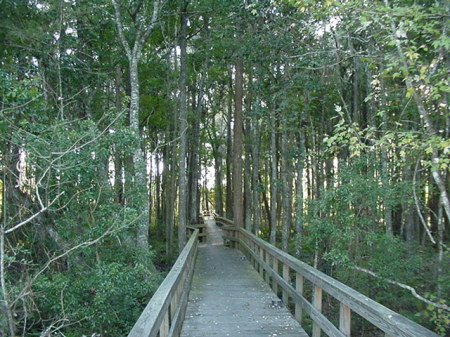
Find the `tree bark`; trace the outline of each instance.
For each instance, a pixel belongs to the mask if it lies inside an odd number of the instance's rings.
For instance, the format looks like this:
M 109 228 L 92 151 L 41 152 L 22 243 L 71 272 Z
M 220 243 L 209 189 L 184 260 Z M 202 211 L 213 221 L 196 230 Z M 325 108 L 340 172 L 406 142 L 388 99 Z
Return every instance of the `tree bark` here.
M 233 113 L 232 104 L 232 92 L 233 88 L 232 77 L 232 72 L 230 68 L 228 72 L 229 82 L 228 102 L 227 109 L 227 144 L 226 167 L 226 217 L 230 220 L 233 216 L 233 199 L 232 190 L 233 192 L 232 183 L 232 166 L 233 158 L 232 135 L 232 128 L 231 126 Z
M 296 204 L 295 227 L 295 250 L 298 257 L 300 253 L 302 245 L 303 229 L 303 204 L 304 200 L 303 193 L 303 182 L 304 166 L 304 162 L 306 158 L 305 147 L 305 137 L 302 125 L 300 126 L 299 137 L 299 157 L 297 163 L 297 176 L 296 195 L 296 199 L 295 206 Z
M 236 226 L 243 227 L 244 225 L 244 205 L 242 185 L 242 149 L 243 127 L 243 120 L 242 116 L 243 104 L 243 60 L 239 57 L 236 62 L 235 73 L 235 105 L 234 116 L 233 139 L 233 219 Z
M 270 243 L 274 245 L 276 241 L 277 221 L 277 212 L 278 184 L 278 161 L 277 148 L 276 115 L 273 107 L 270 113 L 270 144 L 271 164 L 270 195 Z
M 114 7 L 115 23 L 120 41 L 125 51 L 129 65 L 130 85 L 131 91 L 130 96 L 129 118 L 131 131 L 138 141 L 136 143 L 132 158 L 133 162 L 134 178 L 132 185 L 130 198 L 134 207 L 138 210 L 140 216 L 136 229 L 136 245 L 150 270 L 156 270 L 149 257 L 150 253 L 148 240 L 149 230 L 149 212 L 147 198 L 147 183 L 145 159 L 143 155 L 139 126 L 139 79 L 138 67 L 142 52 L 143 45 L 155 27 L 159 12 L 160 0 L 153 1 L 153 13 L 149 24 L 142 24 L 137 27 L 133 46 L 131 47 L 125 36 L 120 8 L 117 0 L 111 0 Z
M 291 228 L 292 226 L 292 166 L 289 157 L 290 153 L 290 144 L 289 137 L 286 120 L 284 118 L 283 128 L 281 138 L 281 167 L 282 189 L 282 244 L 281 248 L 286 252 L 288 251 L 288 246 Z
M 252 129 L 252 166 L 252 192 L 253 222 L 254 234 L 259 237 L 259 232 L 261 215 L 261 211 L 259 199 L 259 191 L 260 187 L 259 178 L 259 164 L 260 160 L 259 155 L 259 123 L 256 119 L 251 123 L 253 124 Z
M 187 74 L 187 11 L 188 1 L 184 0 L 182 4 L 180 20 L 180 69 L 179 92 L 179 102 L 180 106 L 179 113 L 180 128 L 179 133 L 180 138 L 179 153 L 179 191 L 178 214 L 178 231 L 179 251 L 182 250 L 186 243 L 187 206 L 187 195 L 186 158 L 187 136 L 187 90 L 186 86 Z

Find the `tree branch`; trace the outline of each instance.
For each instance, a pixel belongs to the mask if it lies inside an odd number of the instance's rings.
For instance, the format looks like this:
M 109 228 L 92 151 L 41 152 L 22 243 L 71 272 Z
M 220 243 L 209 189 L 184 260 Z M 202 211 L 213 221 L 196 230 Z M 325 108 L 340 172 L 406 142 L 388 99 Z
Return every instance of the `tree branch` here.
M 413 193 L 416 206 L 417 210 L 417 212 L 425 230 L 425 231 L 433 244 L 436 244 L 436 241 L 432 235 L 430 230 L 427 225 L 425 220 L 420 209 L 420 206 L 416 191 L 416 178 L 418 169 L 419 161 L 419 159 L 416 164 L 414 173 L 413 178 Z
M 125 50 L 127 55 L 128 59 L 131 59 L 131 55 L 132 57 L 130 46 L 124 35 L 124 29 L 120 12 L 120 9 L 118 4 L 116 0 L 111 0 L 113 4 L 114 8 L 115 20 L 116 26 L 118 31 L 119 39 Z
M 413 296 L 423 302 L 433 306 L 450 312 L 450 307 L 447 305 L 433 302 L 422 296 L 418 294 L 416 290 L 412 287 L 402 283 L 389 279 L 383 277 L 379 275 L 378 275 L 374 272 L 364 268 L 356 266 L 352 267 L 361 272 L 363 272 L 383 281 L 390 284 L 395 285 L 406 290 L 410 291 Z
M 49 208 L 51 207 L 51 205 L 55 203 L 64 193 L 64 191 L 60 193 L 48 204 L 48 205 L 42 208 L 36 213 L 31 216 L 25 220 L 19 223 L 13 227 L 9 229 L 4 232 L 6 234 L 8 234 L 20 228 L 30 222 L 38 216 L 44 212 Z

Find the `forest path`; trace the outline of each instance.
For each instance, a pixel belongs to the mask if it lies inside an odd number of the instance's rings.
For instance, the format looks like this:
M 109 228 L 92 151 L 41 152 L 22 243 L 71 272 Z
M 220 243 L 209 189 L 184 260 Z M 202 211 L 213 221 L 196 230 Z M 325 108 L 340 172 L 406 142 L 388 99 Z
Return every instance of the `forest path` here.
M 199 247 L 194 276 L 185 318 L 180 337 L 225 336 L 235 337 L 239 336 L 248 337 L 265 336 L 304 337 L 308 336 L 284 306 L 273 306 L 273 300 L 276 304 L 280 301 L 240 251 L 223 246 L 222 231 L 216 225 L 212 218 L 205 218 L 208 236 L 207 242 Z

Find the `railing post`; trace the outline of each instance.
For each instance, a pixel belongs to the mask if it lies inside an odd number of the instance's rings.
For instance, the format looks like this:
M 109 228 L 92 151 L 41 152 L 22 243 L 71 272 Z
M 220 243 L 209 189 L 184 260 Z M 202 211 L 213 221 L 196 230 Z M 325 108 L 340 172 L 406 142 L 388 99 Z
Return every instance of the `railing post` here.
M 303 296 L 304 281 L 304 277 L 300 273 L 296 273 L 296 289 L 298 293 L 302 296 Z M 300 304 L 301 303 L 296 302 L 295 305 L 295 317 L 297 321 L 301 324 L 302 322 L 302 308 Z
M 170 313 L 166 312 L 160 328 L 159 333 L 159 337 L 167 337 L 169 332 L 169 314 Z
M 271 257 L 269 253 L 265 251 L 264 250 L 265 261 L 268 267 L 269 266 L 270 268 L 270 266 L 271 260 L 270 262 Z M 265 275 L 265 282 L 268 284 L 270 284 L 270 279 L 268 270 L 266 270 Z
M 289 285 L 291 282 L 289 272 L 290 274 L 290 269 L 288 265 L 284 263 L 283 264 L 283 278 Z M 289 298 L 287 291 L 283 290 L 282 295 L 282 300 L 286 307 L 288 306 Z
M 340 303 L 339 329 L 345 336 L 350 337 L 351 331 L 351 310 L 349 307 L 342 303 Z
M 262 262 L 264 262 L 265 259 L 264 252 L 263 248 L 258 246 L 259 248 L 259 255 Z M 259 267 L 259 272 L 262 278 L 264 278 L 264 268 L 262 264 L 260 264 Z
M 272 257 L 272 262 L 273 260 L 272 267 L 276 274 L 278 274 L 279 270 L 278 265 L 278 259 L 274 257 Z M 275 279 L 275 278 L 272 277 L 272 288 L 275 294 L 278 296 L 278 285 Z
M 321 313 L 322 307 L 322 289 L 316 285 L 314 285 L 313 303 L 314 307 L 320 311 Z M 313 324 L 312 337 L 320 337 L 321 335 L 321 330 L 319 326 L 316 322 L 313 322 Z

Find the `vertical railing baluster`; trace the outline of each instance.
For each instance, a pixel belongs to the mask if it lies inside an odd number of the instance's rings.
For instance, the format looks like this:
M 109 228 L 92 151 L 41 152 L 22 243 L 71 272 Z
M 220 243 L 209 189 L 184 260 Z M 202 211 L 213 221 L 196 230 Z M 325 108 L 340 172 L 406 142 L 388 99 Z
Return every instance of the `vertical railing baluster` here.
M 314 285 L 313 303 L 314 307 L 320 311 L 321 313 L 322 307 L 322 289 L 316 285 Z M 315 322 L 313 322 L 313 324 L 312 337 L 320 337 L 321 335 L 321 330 L 319 325 Z
M 304 281 L 304 277 L 300 273 L 296 273 L 296 289 L 299 294 L 303 296 Z M 296 302 L 295 305 L 295 317 L 297 321 L 301 324 L 302 324 L 302 308 L 299 302 Z
M 259 255 L 262 262 L 264 262 L 265 257 L 264 256 L 264 251 L 262 247 L 259 247 Z M 264 278 L 264 269 L 262 264 L 260 264 L 259 267 L 259 272 L 262 278 Z
M 289 272 L 290 274 L 290 269 L 288 265 L 284 263 L 283 264 L 283 278 L 289 285 L 291 282 Z M 286 307 L 288 306 L 289 297 L 287 291 L 283 290 L 282 294 L 282 298 L 283 302 Z
M 351 331 L 351 310 L 349 307 L 342 303 L 340 303 L 339 329 L 345 336 L 350 337 Z
M 278 263 L 278 259 L 274 257 L 271 259 L 273 260 L 272 267 L 275 273 L 278 274 L 279 272 Z M 275 279 L 276 278 L 272 277 L 272 288 L 275 294 L 278 296 L 278 284 Z
M 268 267 L 269 265 L 270 267 L 271 260 L 270 262 L 271 258 L 271 255 L 266 251 L 264 251 L 265 261 Z M 269 273 L 268 270 L 266 270 L 265 275 L 265 281 L 268 285 L 270 281 Z
M 169 316 L 168 312 L 166 312 L 159 331 L 159 337 L 167 337 L 169 332 Z

